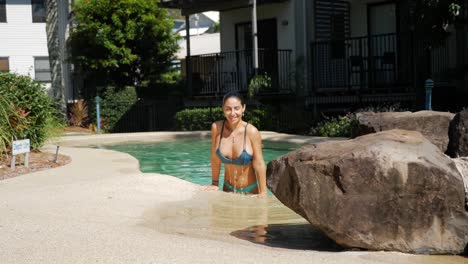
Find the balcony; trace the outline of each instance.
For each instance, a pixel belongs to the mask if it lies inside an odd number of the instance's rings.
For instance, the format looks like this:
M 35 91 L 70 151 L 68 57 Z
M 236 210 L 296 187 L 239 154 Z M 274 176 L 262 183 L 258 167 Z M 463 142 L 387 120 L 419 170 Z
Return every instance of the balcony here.
M 313 79 L 312 87 L 316 93 L 341 92 L 345 91 L 376 92 L 380 90 L 393 91 L 398 90 L 406 92 L 412 89 L 414 70 L 413 65 L 413 39 L 408 35 L 406 36 L 394 34 L 385 34 L 381 35 L 359 37 L 337 40 L 318 41 L 311 44 Z
M 192 96 L 219 96 L 231 91 L 236 91 L 242 93 L 246 93 L 250 79 L 254 76 L 253 58 L 253 54 L 252 50 L 240 50 L 236 51 L 216 53 L 193 56 L 190 59 L 192 74 Z M 291 92 L 291 86 L 290 82 L 291 74 L 291 50 L 273 50 L 259 49 L 258 55 L 259 59 L 259 73 L 266 73 L 271 77 L 272 85 L 268 91 L 263 91 L 264 94 L 283 94 Z
M 416 83 L 421 83 L 421 78 L 432 78 L 437 86 L 446 86 L 452 84 L 451 73 L 455 72 L 456 62 L 456 48 L 454 36 L 449 37 L 444 45 L 430 49 L 425 48 L 422 42 L 415 39 L 412 33 L 404 34 L 385 34 L 350 38 L 339 40 L 316 41 L 311 44 L 312 64 L 312 89 L 315 94 L 323 93 L 327 94 L 335 92 L 353 94 L 400 93 L 409 93 L 414 92 Z

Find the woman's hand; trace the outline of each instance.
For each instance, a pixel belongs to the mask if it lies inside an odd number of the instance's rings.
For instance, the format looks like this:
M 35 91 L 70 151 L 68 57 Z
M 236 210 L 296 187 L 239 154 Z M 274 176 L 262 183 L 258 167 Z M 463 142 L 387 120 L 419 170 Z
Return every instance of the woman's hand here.
M 266 198 L 267 197 L 267 193 L 261 193 L 253 195 L 254 197 L 261 198 Z
M 218 191 L 219 189 L 219 187 L 215 185 L 208 185 L 210 186 L 206 186 L 204 189 L 204 191 Z

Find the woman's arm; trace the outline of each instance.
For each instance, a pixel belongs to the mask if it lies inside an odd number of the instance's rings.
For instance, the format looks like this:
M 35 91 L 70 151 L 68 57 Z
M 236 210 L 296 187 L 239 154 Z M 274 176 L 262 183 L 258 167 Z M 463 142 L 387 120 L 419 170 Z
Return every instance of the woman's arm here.
M 251 126 L 249 133 L 251 135 L 251 139 L 253 151 L 253 167 L 255 171 L 259 187 L 259 196 L 266 196 L 267 191 L 266 180 L 266 168 L 265 163 L 263 158 L 262 145 L 262 140 L 261 136 L 259 132 L 255 127 Z
M 221 166 L 221 161 L 217 158 L 216 153 L 217 144 L 218 132 L 218 126 L 216 122 L 212 124 L 211 129 L 212 144 L 211 149 L 211 158 L 210 156 L 211 165 L 212 183 L 210 187 L 209 185 L 209 189 L 219 189 L 219 184 L 218 186 Z M 216 188 L 213 187 L 216 186 Z

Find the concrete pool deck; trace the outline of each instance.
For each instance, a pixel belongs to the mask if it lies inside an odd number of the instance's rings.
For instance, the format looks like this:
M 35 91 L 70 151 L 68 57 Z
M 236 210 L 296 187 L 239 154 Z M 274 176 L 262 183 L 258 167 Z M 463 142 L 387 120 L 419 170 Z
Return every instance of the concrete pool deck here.
M 90 135 L 78 135 L 66 136 L 59 139 L 59 146 L 77 147 L 113 144 L 120 143 L 157 142 L 184 138 L 187 139 L 209 139 L 211 135 L 209 131 L 196 131 L 194 132 L 150 132 L 138 133 L 116 134 Z M 263 140 L 295 143 L 303 144 L 308 143 L 315 143 L 331 139 L 316 137 L 310 137 L 306 136 L 285 134 L 267 131 L 265 132 L 261 132 Z
M 202 191 L 201 187 L 174 177 L 160 174 L 145 174 L 140 172 L 137 160 L 127 154 L 109 150 L 74 147 L 121 142 L 134 142 L 168 140 L 172 138 L 189 137 L 190 133 L 161 133 L 163 132 L 62 137 L 60 141 L 60 153 L 71 156 L 72 162 L 62 167 L 33 173 L 18 177 L 0 181 L 0 263 L 206 263 L 410 263 L 468 263 L 468 259 L 457 256 L 420 256 L 390 252 L 370 252 L 362 251 L 328 252 L 309 250 L 297 250 L 261 245 L 228 236 L 222 240 L 190 236 L 182 232 L 168 233 L 159 231 L 147 223 L 158 223 L 153 219 L 148 222 L 148 212 L 163 204 L 187 201 Z M 263 138 L 274 140 L 290 140 L 297 141 L 307 139 L 302 137 L 272 133 L 264 133 Z M 196 137 L 208 137 L 208 132 L 192 133 Z M 54 151 L 55 145 L 51 145 L 45 150 Z M 159 215 L 152 213 L 152 219 Z

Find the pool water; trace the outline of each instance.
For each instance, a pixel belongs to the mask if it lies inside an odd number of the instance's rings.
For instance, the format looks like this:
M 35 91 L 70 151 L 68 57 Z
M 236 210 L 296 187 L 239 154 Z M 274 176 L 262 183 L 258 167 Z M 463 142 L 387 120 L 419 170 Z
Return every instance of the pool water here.
M 105 148 L 127 153 L 138 159 L 140 163 L 140 171 L 147 173 L 158 173 L 170 175 L 201 185 L 207 185 L 211 183 L 211 171 L 210 162 L 211 140 L 197 140 L 183 140 L 164 142 L 141 144 L 126 144 L 110 146 L 106 146 Z M 299 147 L 299 145 L 294 144 L 263 141 L 263 151 L 264 159 L 266 163 L 286 153 Z M 220 185 L 222 183 L 224 172 L 222 167 L 220 178 Z

